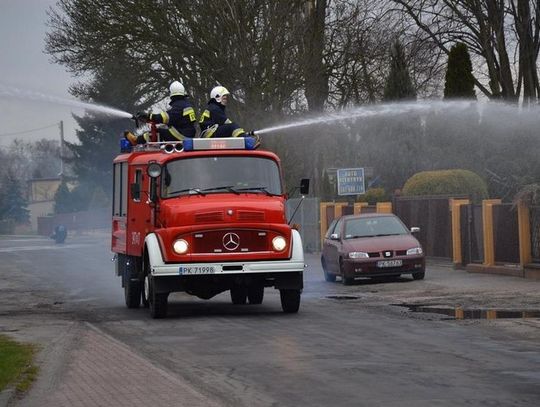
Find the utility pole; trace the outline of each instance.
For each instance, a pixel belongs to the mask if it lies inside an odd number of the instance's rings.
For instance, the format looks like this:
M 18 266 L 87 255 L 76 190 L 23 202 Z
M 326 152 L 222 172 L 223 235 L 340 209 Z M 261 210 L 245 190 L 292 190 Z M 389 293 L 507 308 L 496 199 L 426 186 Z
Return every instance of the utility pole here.
M 64 164 L 63 160 L 64 152 L 64 132 L 63 121 L 62 119 L 59 123 L 60 133 L 60 164 L 61 164 L 59 176 L 62 178 L 63 177 L 64 169 Z

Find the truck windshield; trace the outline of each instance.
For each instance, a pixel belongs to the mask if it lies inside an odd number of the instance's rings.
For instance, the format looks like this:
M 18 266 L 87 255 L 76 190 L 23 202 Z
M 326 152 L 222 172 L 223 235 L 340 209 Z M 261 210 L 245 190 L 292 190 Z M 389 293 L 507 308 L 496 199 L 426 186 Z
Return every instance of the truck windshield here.
M 270 159 L 259 157 L 235 156 L 220 156 L 218 157 L 198 157 L 186 159 L 181 159 L 167 163 L 165 168 L 161 194 L 162 198 L 169 198 L 177 196 L 194 194 L 203 195 L 217 193 L 254 193 L 270 195 L 282 195 L 280 172 L 277 163 Z

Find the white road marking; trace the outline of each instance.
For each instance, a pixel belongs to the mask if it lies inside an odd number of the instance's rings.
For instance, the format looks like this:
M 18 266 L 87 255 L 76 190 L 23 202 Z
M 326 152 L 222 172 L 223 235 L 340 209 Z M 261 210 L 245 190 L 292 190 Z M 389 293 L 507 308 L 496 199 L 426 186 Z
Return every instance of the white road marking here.
M 10 247 L 4 248 L 0 248 L 0 253 L 6 253 L 24 251 L 29 251 L 50 250 L 69 249 L 85 247 L 93 245 L 89 244 L 70 244 L 68 245 L 53 245 L 31 246 Z

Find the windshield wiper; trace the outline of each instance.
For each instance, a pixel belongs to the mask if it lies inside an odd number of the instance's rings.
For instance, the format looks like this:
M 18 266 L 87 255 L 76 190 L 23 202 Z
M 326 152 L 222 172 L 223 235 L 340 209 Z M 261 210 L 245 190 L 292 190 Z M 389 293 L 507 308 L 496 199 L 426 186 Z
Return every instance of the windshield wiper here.
M 235 189 L 238 191 L 261 191 L 266 193 L 267 195 L 272 196 L 276 196 L 276 194 L 273 194 L 269 192 L 267 187 L 263 186 L 260 186 L 256 187 L 248 187 Z
M 230 192 L 232 192 L 236 194 L 241 194 L 232 186 L 222 186 L 220 187 L 216 187 L 206 188 L 201 191 L 204 192 L 215 191 L 220 190 L 226 190 Z
M 170 191 L 169 195 L 182 194 L 180 193 L 189 192 L 189 193 L 196 192 L 194 193 L 204 196 L 207 195 L 199 189 L 197 188 L 188 188 L 180 190 L 171 192 Z
M 401 235 L 401 233 L 391 233 L 389 234 L 380 234 L 374 235 L 377 237 L 388 236 Z

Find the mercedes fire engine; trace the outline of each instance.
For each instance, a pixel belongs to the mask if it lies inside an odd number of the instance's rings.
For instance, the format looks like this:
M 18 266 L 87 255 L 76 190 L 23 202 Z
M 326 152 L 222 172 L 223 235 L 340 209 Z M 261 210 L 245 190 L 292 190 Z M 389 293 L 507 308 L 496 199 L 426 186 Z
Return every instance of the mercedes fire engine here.
M 300 233 L 288 224 L 285 211 L 287 195 L 284 189 L 280 160 L 273 152 L 256 150 L 256 140 L 252 137 L 245 138 L 187 139 L 182 143 L 153 142 L 133 147 L 122 139 L 121 154 L 114 159 L 114 189 L 112 227 L 112 251 L 116 253 L 116 274 L 121 277 L 127 308 L 149 307 L 152 318 L 161 318 L 167 315 L 168 295 L 173 292 L 185 292 L 206 300 L 229 289 L 232 304 L 262 304 L 265 287 L 279 288 L 282 308 L 285 313 L 296 313 L 299 308 L 303 281 L 304 257 Z M 310 180 L 301 180 L 301 194 L 307 194 Z

